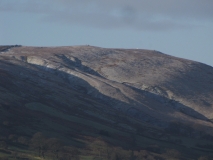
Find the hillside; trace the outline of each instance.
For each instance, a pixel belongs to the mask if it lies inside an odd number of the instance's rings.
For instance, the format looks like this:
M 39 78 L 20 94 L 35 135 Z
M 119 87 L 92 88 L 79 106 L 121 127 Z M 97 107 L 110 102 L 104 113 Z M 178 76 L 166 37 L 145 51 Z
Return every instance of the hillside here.
M 0 156 L 11 156 L 15 151 L 20 149 L 29 150 L 33 135 L 41 133 L 48 138 L 57 138 L 67 146 L 76 147 L 80 152 L 80 160 L 90 155 L 105 159 L 107 153 L 97 153 L 97 144 L 92 150 L 89 146 L 99 140 L 100 142 L 124 151 L 130 150 L 135 151 L 129 159 L 139 157 L 140 153 L 144 156 L 151 156 L 156 159 L 166 159 L 170 156 L 168 150 L 172 149 L 181 154 L 180 159 L 194 159 L 203 155 L 208 157 L 213 150 L 213 68 L 204 64 L 167 55 L 156 51 L 137 49 L 109 49 L 90 46 L 56 47 L 29 47 L 14 45 L 16 46 L 0 46 L 0 127 L 0 143 L 7 144 L 5 149 L 0 149 Z M 31 155 L 26 150 L 25 158 Z M 143 155 L 145 150 L 148 155 Z

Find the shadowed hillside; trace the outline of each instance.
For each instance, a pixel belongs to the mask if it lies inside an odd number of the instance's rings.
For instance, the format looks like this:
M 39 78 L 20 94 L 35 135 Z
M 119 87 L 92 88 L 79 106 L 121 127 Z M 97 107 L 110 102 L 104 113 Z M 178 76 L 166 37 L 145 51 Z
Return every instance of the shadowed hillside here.
M 210 158 L 213 150 L 213 68 L 204 64 L 170 56 L 156 51 L 127 49 L 108 49 L 89 46 L 59 47 L 33 47 L 11 46 L 0 46 L 0 53 L 0 157 L 21 158 L 29 158 L 71 159 L 91 159 L 95 157 L 101 159 L 114 159 L 109 153 L 113 153 L 115 159 L 147 159 L 151 157 L 155 159 L 168 159 L 172 157 L 178 159 L 195 159 L 199 157 Z M 38 143 L 38 139 L 44 140 Z M 23 154 L 19 153 L 24 150 Z

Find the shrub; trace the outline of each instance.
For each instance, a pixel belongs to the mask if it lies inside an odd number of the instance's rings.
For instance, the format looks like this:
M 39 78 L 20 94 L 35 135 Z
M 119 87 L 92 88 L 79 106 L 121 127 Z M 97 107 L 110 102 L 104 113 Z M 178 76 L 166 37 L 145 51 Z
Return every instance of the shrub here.
M 18 138 L 18 143 L 25 145 L 28 145 L 29 144 L 29 140 L 25 137 L 21 136 Z
M 32 150 L 36 150 L 37 151 L 39 156 L 43 155 L 42 156 L 44 159 L 44 154 L 46 151 L 46 145 L 45 140 L 46 142 L 46 137 L 40 132 L 38 132 L 34 134 L 31 140 L 30 147 Z
M 175 149 L 167 149 L 165 155 L 169 158 L 176 158 L 177 159 L 181 157 L 181 153 L 177 150 Z
M 0 148 L 5 149 L 9 148 L 8 147 L 7 143 L 4 141 L 0 141 Z
M 199 160 L 209 160 L 211 159 L 207 156 L 202 156 L 197 159 Z

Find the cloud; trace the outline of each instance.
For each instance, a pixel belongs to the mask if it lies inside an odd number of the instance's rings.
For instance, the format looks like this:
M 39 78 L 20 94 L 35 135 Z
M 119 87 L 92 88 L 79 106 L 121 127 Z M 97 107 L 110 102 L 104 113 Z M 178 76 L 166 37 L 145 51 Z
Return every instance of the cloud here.
M 78 0 L 45 0 L 47 1 L 39 0 L 19 0 L 17 3 L 17 0 L 2 0 L 0 3 L 0 11 L 9 12 L 25 12 L 43 15 L 43 20 L 57 23 L 59 22 L 69 24 L 76 24 L 92 26 L 102 28 L 131 28 L 141 30 L 165 30 L 179 28 L 185 28 L 193 26 L 195 21 L 208 21 L 212 22 L 213 18 L 213 0 L 163 0 L 159 1 L 153 0 L 134 0 L 130 1 L 124 0 Z

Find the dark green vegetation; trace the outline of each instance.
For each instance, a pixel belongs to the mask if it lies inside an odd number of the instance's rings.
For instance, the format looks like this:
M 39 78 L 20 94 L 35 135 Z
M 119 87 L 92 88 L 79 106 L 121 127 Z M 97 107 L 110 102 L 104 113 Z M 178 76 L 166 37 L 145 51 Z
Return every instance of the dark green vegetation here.
M 19 46 L 8 47 L 2 46 L 0 49 L 0 71 L 0 160 L 26 159 L 39 160 L 48 159 L 46 160 L 56 159 L 65 160 L 82 159 L 140 160 L 144 159 L 153 160 L 163 160 L 167 159 L 172 160 L 190 160 L 194 159 L 201 160 L 209 160 L 213 159 L 213 138 L 211 122 L 205 115 L 196 113 L 194 110 L 186 108 L 179 111 L 180 119 L 185 116 L 189 116 L 190 121 L 186 122 L 183 120 L 166 118 L 165 122 L 153 110 L 153 115 L 147 111 L 148 116 L 144 114 L 139 115 L 140 110 L 135 110 L 131 105 L 142 99 L 144 106 L 150 107 L 164 105 L 166 98 L 147 91 L 139 91 L 128 84 L 123 88 L 113 82 L 104 81 L 104 74 L 92 69 L 87 66 L 83 66 L 81 61 L 75 57 L 73 61 L 67 59 L 62 53 L 66 52 L 71 53 L 66 50 L 60 50 L 60 55 L 56 49 L 45 50 L 41 58 L 39 54 L 44 48 L 30 48 L 26 50 Z M 128 102 L 120 102 L 116 96 L 120 92 L 126 90 L 133 95 L 142 95 L 134 101 L 128 98 Z M 107 87 L 100 88 L 104 86 L 98 81 L 98 77 L 102 79 L 103 84 L 107 83 L 116 88 L 114 92 L 104 92 L 100 89 L 107 91 Z M 177 102 L 173 100 L 166 102 L 166 106 L 177 108 Z M 54 54 L 49 57 L 48 52 Z M 206 104 L 210 108 L 212 104 Z M 168 114 L 174 113 L 169 110 Z M 95 48 L 89 48 L 90 51 Z

